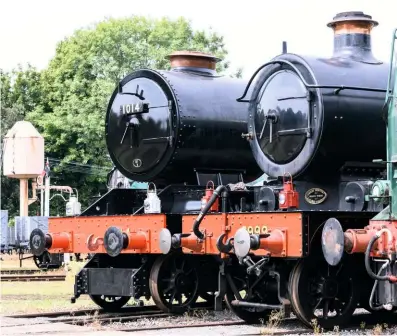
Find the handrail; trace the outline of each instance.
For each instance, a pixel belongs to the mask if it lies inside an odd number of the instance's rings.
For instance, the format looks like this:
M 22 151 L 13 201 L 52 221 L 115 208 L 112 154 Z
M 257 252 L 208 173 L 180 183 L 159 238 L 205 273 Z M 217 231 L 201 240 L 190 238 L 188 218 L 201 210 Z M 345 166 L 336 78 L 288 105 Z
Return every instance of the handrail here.
M 302 74 L 300 70 L 290 61 L 280 59 L 278 60 L 271 61 L 264 64 L 260 67 L 257 70 L 250 79 L 242 96 L 236 99 L 237 102 L 246 102 L 248 103 L 257 98 L 257 96 L 250 99 L 244 99 L 247 94 L 250 87 L 255 78 L 260 71 L 264 68 L 270 65 L 277 64 L 283 65 L 285 64 L 292 68 L 298 76 L 307 89 L 335 89 L 333 93 L 338 94 L 342 90 L 359 90 L 373 92 L 387 92 L 386 90 L 379 88 L 373 88 L 353 86 L 337 85 L 316 85 L 307 83 Z
M 389 74 L 387 86 L 387 94 L 385 98 L 385 104 L 387 105 L 389 101 L 389 98 L 393 96 L 393 88 L 390 89 L 391 85 L 392 78 L 393 72 L 393 65 L 395 46 L 395 42 L 397 38 L 397 28 L 395 28 L 393 33 L 392 44 L 390 60 Z M 397 66 L 396 64 L 396 68 L 397 70 Z

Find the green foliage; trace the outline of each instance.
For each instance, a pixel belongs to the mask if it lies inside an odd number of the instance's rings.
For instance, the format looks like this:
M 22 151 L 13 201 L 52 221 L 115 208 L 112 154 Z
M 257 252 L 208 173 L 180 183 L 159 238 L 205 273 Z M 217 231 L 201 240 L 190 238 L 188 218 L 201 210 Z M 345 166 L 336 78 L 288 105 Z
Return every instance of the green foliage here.
M 171 20 L 167 18 L 157 19 L 150 19 L 143 17 L 133 16 L 128 18 L 118 19 L 107 19 L 91 26 L 77 31 L 71 36 L 58 43 L 55 55 L 47 68 L 40 73 L 30 66 L 24 70 L 20 68 L 13 73 L 2 76 L 2 122 L 4 117 L 6 121 L 2 127 L 2 134 L 16 121 L 24 118 L 32 123 L 45 138 L 46 156 L 62 159 L 60 166 L 55 171 L 63 174 L 56 174 L 57 179 L 52 179 L 51 183 L 66 185 L 78 188 L 83 207 L 87 205 L 90 196 L 97 194 L 104 186 L 104 177 L 92 176 L 88 177 L 77 173 L 68 173 L 61 164 L 72 161 L 108 167 L 112 166 L 105 146 L 104 131 L 105 114 L 109 99 L 118 82 L 127 74 L 139 68 L 169 69 L 169 61 L 167 55 L 177 50 L 194 50 L 208 52 L 222 59 L 228 54 L 222 37 L 211 31 L 194 31 L 189 21 L 182 18 Z M 230 67 L 228 61 L 220 61 L 216 68 L 221 73 Z M 11 207 L 2 193 L 3 208 Z M 240 68 L 232 77 L 242 77 Z M 13 197 L 9 202 L 14 203 Z M 15 187 L 10 188 L 15 191 Z
M 15 226 L 15 217 L 11 217 L 11 219 L 9 216 L 8 226 L 13 227 Z
M 147 67 L 161 69 L 169 69 L 169 62 L 166 56 L 176 50 L 198 50 L 212 53 L 222 58 L 226 55 L 223 38 L 214 33 L 194 32 L 189 22 L 182 18 L 174 21 L 168 19 L 150 20 L 144 17 L 135 16 L 124 19 L 110 19 L 99 23 L 88 29 L 83 29 L 58 44 L 56 54 L 43 74 L 42 89 L 44 96 L 41 105 L 27 117 L 39 128 L 46 140 L 46 148 L 49 154 L 71 161 L 110 166 L 103 135 L 105 114 L 108 100 L 118 81 L 135 69 Z M 220 72 L 228 67 L 228 63 L 222 62 L 218 65 Z
M 233 78 L 242 78 L 243 70 L 242 68 L 238 68 L 234 74 L 230 76 Z

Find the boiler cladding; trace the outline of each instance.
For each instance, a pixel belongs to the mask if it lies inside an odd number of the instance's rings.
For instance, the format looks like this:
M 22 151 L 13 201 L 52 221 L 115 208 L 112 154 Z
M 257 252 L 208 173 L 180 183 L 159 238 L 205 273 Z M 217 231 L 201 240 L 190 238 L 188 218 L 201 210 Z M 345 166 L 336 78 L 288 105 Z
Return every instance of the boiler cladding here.
M 285 53 L 274 58 L 259 69 L 253 77 L 259 74 L 250 98 L 248 125 L 251 147 L 258 163 L 265 174 L 275 178 L 289 172 L 293 176 L 301 179 L 334 176 L 346 162 L 370 162 L 374 159 L 384 158 L 386 154 L 385 122 L 383 116 L 383 112 L 387 83 L 389 64 L 377 60 L 372 56 L 370 29 L 378 24 L 371 17 L 359 12 L 345 12 L 338 15 L 328 26 L 334 28 L 334 53 L 331 58 L 326 58 Z
M 135 181 L 153 182 L 163 185 L 174 183 L 197 184 L 196 172 L 206 172 L 237 171 L 242 173 L 246 183 L 260 176 L 261 172 L 253 157 L 249 144 L 241 135 L 247 130 L 247 104 L 236 103 L 236 98 L 245 87 L 247 81 L 218 75 L 212 67 L 202 67 L 196 62 L 195 66 L 186 66 L 187 63 L 180 62 L 169 71 L 143 69 L 133 72 L 124 78 L 114 92 L 109 103 L 106 118 L 106 142 L 111 159 L 123 175 Z M 175 58 L 183 56 L 185 61 L 190 58 L 209 60 L 214 64 L 216 59 L 212 56 L 195 53 L 173 53 Z

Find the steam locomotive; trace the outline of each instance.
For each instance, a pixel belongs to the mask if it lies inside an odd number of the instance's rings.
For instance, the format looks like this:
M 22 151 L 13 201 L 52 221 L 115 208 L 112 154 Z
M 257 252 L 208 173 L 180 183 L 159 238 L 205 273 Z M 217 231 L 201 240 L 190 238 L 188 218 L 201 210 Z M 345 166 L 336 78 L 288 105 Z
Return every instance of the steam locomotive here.
M 151 298 L 163 311 L 180 313 L 195 305 L 199 297 L 214 305 L 216 311 L 223 308 L 223 302 L 244 321 L 253 322 L 268 318 L 271 309 L 282 309 L 286 316 L 292 311 L 303 323 L 310 325 L 314 317 L 323 328 L 345 325 L 358 305 L 371 310 L 370 297 L 372 281 L 366 271 L 362 254 L 344 255 L 336 267 L 331 267 L 329 254 L 322 255 L 325 224 L 331 217 L 338 221 L 341 228 L 362 229 L 385 205 L 381 198 L 370 197 L 375 181 L 385 179 L 385 163 L 373 163 L 372 159 L 386 156 L 384 111 L 389 65 L 376 59 L 371 52 L 371 30 L 379 23 L 361 12 L 339 13 L 328 25 L 334 30 L 334 53 L 331 58 L 309 57 L 284 52 L 259 68 L 249 81 L 218 76 L 215 69 L 218 58 L 200 52 L 175 52 L 170 56 L 171 71 L 162 71 L 146 69 L 135 71 L 121 81 L 111 97 L 106 115 L 105 137 L 110 156 L 118 171 L 131 180 L 149 183 L 147 189 L 114 188 L 75 218 L 50 218 L 49 234 L 34 229 L 30 241 L 33 253 L 95 253 L 76 277 L 73 303 L 81 294 L 87 294 L 101 307 L 108 310 L 119 309 L 132 299 Z M 248 185 L 264 173 L 270 177 L 261 185 Z M 379 292 L 376 299 L 383 304 L 386 296 Z

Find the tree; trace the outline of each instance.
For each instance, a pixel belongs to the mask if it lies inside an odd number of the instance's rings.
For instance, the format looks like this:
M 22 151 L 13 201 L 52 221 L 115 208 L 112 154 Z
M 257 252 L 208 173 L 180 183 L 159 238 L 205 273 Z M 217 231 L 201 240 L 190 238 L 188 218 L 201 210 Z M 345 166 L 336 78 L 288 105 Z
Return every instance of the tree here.
M 60 158 L 64 162 L 76 161 L 86 164 L 94 164 L 111 168 L 104 140 L 104 120 L 108 101 L 117 83 L 126 75 L 136 69 L 146 67 L 158 69 L 169 69 L 169 62 L 166 56 L 176 50 L 196 50 L 208 52 L 222 59 L 228 54 L 221 36 L 213 32 L 194 31 L 189 21 L 182 18 L 172 20 L 164 18 L 152 20 L 144 17 L 134 16 L 129 18 L 117 19 L 107 19 L 90 27 L 76 31 L 72 36 L 66 38 L 57 45 L 56 52 L 48 67 L 40 74 L 40 100 L 27 117 L 38 129 L 45 138 L 46 154 L 51 157 Z M 84 178 L 64 172 L 61 183 L 80 188 Z M 104 182 L 104 178 L 91 178 L 86 188 L 95 193 Z M 218 63 L 218 71 L 222 72 L 230 66 L 226 60 Z M 82 199 L 83 207 L 86 203 Z
M 167 19 L 153 20 L 135 16 L 127 19 L 110 19 L 99 23 L 88 29 L 79 30 L 72 36 L 59 43 L 56 53 L 47 70 L 43 71 L 42 90 L 44 97 L 42 103 L 29 117 L 43 132 L 48 152 L 69 161 L 106 165 L 108 160 L 104 143 L 104 116 L 108 100 L 118 81 L 135 69 L 145 67 L 164 69 L 169 68 L 169 63 L 165 56 L 176 50 L 192 49 L 210 52 L 219 57 L 224 57 L 227 53 L 224 47 L 223 38 L 214 33 L 194 32 L 189 22 L 182 18 L 174 21 Z M 229 66 L 224 62 L 218 65 L 221 71 Z
M 242 68 L 238 68 L 235 72 L 235 73 L 230 76 L 233 78 L 242 78 L 243 70 Z
M 176 20 L 162 19 L 153 20 L 142 17 L 134 16 L 126 19 L 108 19 L 76 32 L 71 36 L 58 43 L 55 54 L 47 69 L 41 72 L 29 65 L 25 68 L 19 67 L 10 73 L 1 73 L 1 89 L 2 139 L 8 130 L 16 121 L 24 119 L 31 121 L 45 138 L 46 156 L 62 159 L 58 167 L 53 168 L 52 184 L 60 184 L 78 188 L 83 208 L 89 202 L 89 198 L 105 187 L 103 175 L 87 175 L 66 169 L 65 163 L 72 161 L 111 168 L 111 164 L 104 141 L 104 119 L 109 98 L 118 81 L 135 69 L 145 67 L 160 69 L 169 69 L 169 62 L 166 56 L 176 50 L 197 50 L 211 53 L 223 59 L 228 55 L 222 37 L 211 31 L 194 31 L 189 21 L 182 18 Z M 2 206 L 10 211 L 10 218 L 16 215 L 18 210 L 19 188 L 17 180 L 2 178 Z M 64 214 L 62 208 L 64 204 L 60 198 L 55 198 L 51 205 L 52 213 Z M 217 64 L 217 70 L 221 73 L 229 68 L 229 62 L 223 61 Z M 36 212 L 38 203 L 28 208 L 31 215 Z M 232 77 L 241 77 L 241 68 Z

